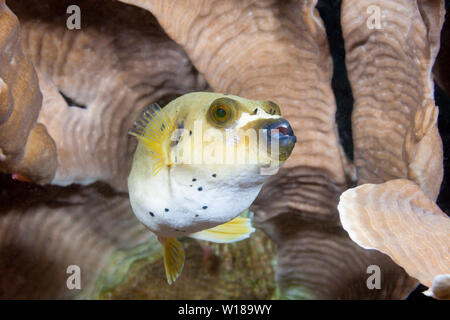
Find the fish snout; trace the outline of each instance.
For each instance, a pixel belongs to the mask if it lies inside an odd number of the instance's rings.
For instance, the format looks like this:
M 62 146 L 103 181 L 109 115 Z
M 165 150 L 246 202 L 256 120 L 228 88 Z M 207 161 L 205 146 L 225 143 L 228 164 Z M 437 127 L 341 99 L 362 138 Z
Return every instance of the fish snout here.
M 287 120 L 281 118 L 265 124 L 261 129 L 266 130 L 268 146 L 270 147 L 270 152 L 272 156 L 276 156 L 278 153 L 278 159 L 281 161 L 285 161 L 290 155 L 294 147 L 297 140 L 292 128 Z M 278 142 L 278 146 L 279 150 L 271 150 L 275 148 L 272 143 L 276 139 Z

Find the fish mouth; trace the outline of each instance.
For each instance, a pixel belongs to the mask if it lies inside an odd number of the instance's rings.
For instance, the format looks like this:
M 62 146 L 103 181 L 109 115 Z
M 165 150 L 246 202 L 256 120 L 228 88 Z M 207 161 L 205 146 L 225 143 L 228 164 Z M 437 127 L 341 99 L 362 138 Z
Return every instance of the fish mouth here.
M 279 119 L 273 120 L 264 124 L 260 129 L 266 130 L 266 136 L 268 147 L 269 152 L 272 158 L 278 158 L 279 161 L 284 161 L 288 159 L 294 147 L 297 140 L 292 128 L 287 120 L 281 118 Z

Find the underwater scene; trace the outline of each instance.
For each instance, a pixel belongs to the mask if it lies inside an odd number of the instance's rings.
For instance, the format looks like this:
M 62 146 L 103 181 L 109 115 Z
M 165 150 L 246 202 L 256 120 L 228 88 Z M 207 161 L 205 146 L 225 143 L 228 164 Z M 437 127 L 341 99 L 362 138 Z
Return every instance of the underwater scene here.
M 450 0 L 0 0 L 0 300 L 450 300 Z

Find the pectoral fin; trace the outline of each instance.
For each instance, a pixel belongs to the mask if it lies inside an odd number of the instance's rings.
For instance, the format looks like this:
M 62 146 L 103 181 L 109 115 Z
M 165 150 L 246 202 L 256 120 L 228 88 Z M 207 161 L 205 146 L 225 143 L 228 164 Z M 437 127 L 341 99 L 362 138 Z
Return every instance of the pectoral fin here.
M 238 217 L 224 224 L 215 227 L 210 229 L 205 230 L 195 233 L 189 235 L 189 237 L 201 240 L 204 240 L 219 243 L 229 243 L 239 241 L 248 238 L 255 230 L 251 225 L 251 219 L 242 217 Z
M 160 240 L 164 247 L 164 261 L 166 276 L 169 285 L 176 281 L 180 275 L 183 269 L 185 256 L 183 246 L 179 241 L 174 238 L 168 238 L 166 239 Z
M 168 117 L 158 104 L 153 103 L 143 110 L 135 123 L 129 134 L 136 136 L 141 143 L 149 150 L 154 161 L 152 165 L 152 171 L 153 175 L 157 175 L 164 165 L 168 163 L 169 159 L 166 159 L 166 154 L 163 147 L 163 142 L 166 141 L 173 131 L 173 125 Z

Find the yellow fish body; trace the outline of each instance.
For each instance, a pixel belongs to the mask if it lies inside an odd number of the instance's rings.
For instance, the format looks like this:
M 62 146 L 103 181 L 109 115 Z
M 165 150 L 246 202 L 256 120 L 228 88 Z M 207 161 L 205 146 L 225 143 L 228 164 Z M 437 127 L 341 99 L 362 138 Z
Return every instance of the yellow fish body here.
M 274 102 L 249 100 L 236 96 L 205 92 L 197 92 L 184 95 L 174 100 L 162 109 L 153 104 L 144 110 L 130 133 L 139 139 L 128 181 L 130 201 L 133 210 L 138 219 L 157 235 L 164 248 L 164 260 L 167 279 L 169 284 L 175 281 L 181 273 L 184 263 L 184 253 L 182 245 L 175 238 L 186 236 L 198 239 L 222 243 L 233 242 L 248 238 L 254 230 L 249 218 L 236 217 L 248 208 L 255 199 L 269 175 L 263 172 L 266 168 L 278 169 L 289 156 L 294 146 L 296 139 L 288 122 L 281 117 L 279 108 Z

